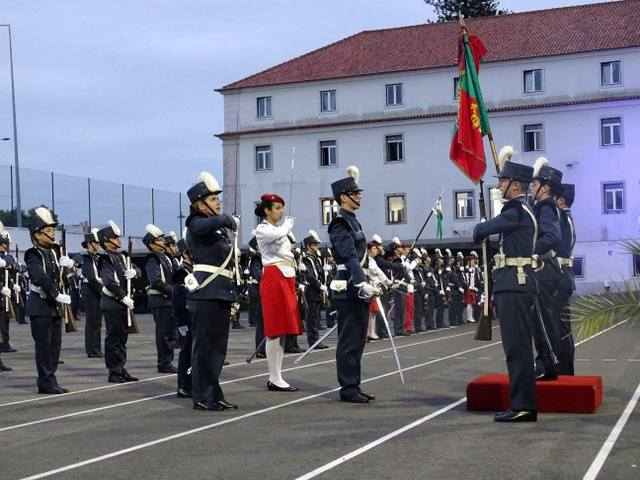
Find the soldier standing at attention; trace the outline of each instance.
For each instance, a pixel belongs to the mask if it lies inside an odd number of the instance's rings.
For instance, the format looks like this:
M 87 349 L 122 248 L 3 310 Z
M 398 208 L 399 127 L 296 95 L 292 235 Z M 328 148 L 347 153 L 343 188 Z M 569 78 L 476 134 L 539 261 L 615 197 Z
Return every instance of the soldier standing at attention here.
M 102 313 L 100 306 L 100 297 L 103 285 L 98 269 L 99 259 L 98 251 L 100 246 L 97 234 L 98 228 L 93 228 L 90 233 L 85 234 L 82 245 L 87 251 L 83 254 L 82 271 L 83 282 L 82 285 L 82 298 L 84 303 L 85 317 L 85 349 L 86 353 L 89 358 L 103 358 L 101 343 Z

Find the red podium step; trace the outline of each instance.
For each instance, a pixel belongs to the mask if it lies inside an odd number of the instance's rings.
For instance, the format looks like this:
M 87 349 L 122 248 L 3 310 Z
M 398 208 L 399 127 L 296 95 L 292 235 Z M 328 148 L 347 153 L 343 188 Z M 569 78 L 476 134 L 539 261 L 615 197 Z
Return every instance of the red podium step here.
M 559 376 L 557 380 L 551 381 L 536 382 L 538 412 L 555 413 L 595 413 L 601 404 L 603 396 L 602 376 Z M 473 380 L 467 387 L 467 410 L 476 411 L 504 411 L 509 409 L 509 389 L 508 376 L 504 374 L 488 374 Z

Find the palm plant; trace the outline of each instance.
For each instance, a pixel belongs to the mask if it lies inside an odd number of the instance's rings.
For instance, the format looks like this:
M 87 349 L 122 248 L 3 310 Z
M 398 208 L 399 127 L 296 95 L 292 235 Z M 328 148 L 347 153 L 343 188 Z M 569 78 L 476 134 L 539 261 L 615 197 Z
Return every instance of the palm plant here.
M 640 282 L 636 277 L 629 280 L 623 280 L 620 285 L 613 282 L 613 289 L 602 294 L 591 294 L 578 297 L 572 305 L 571 320 L 579 325 L 578 334 L 578 339 L 587 338 L 604 329 L 623 320 L 635 321 L 640 318 Z M 620 246 L 629 253 L 635 255 L 640 255 L 640 240 L 631 240 L 620 241 Z

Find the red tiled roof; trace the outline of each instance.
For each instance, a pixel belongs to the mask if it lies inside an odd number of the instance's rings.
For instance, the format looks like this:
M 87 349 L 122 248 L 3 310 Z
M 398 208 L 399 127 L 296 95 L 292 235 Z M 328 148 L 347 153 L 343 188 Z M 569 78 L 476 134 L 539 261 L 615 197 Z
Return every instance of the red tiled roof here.
M 381 30 L 364 31 L 218 89 L 223 92 L 237 89 L 396 72 L 422 70 L 456 65 L 458 22 L 444 22 Z M 489 51 L 484 61 L 492 62 L 640 46 L 640 0 L 621 0 L 610 2 L 529 12 L 467 20 L 469 30 L 480 37 Z
M 387 116 L 375 118 L 318 123 L 310 123 L 302 125 L 295 125 L 243 130 L 239 132 L 226 132 L 214 135 L 222 140 L 237 138 L 240 135 L 250 135 L 281 132 L 306 130 L 318 128 L 331 128 L 366 124 L 385 123 L 392 122 L 453 117 L 456 115 L 456 110 L 442 112 L 413 114 L 409 115 Z M 615 102 L 640 101 L 640 95 L 624 95 L 622 96 L 611 96 L 577 100 L 559 101 L 544 103 L 530 103 L 519 105 L 500 107 L 488 108 L 488 113 L 494 113 L 520 111 L 594 104 L 598 103 Z

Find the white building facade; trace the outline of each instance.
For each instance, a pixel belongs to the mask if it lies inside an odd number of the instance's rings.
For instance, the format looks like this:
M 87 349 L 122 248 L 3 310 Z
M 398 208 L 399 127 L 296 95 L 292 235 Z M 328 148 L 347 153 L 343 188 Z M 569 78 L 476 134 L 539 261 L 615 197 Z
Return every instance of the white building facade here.
M 219 135 L 223 139 L 225 212 L 237 211 L 243 216 L 242 237 L 245 246 L 256 223 L 253 208 L 263 192 L 276 192 L 292 202 L 287 205 L 288 213 L 296 217 L 296 234 L 301 238 L 312 228 L 326 241 L 326 227 L 336 209 L 332 204 L 330 183 L 345 176 L 348 165 L 359 166 L 364 195 L 358 215 L 368 237 L 377 232 L 386 241 L 396 236 L 411 243 L 436 199 L 443 189 L 444 239 L 435 240 L 435 220 L 423 233 L 420 244 L 470 248 L 473 226 L 479 221 L 477 188 L 455 166 L 448 157 L 456 108 L 456 68 L 453 64 L 413 70 L 369 73 L 343 77 L 263 82 L 261 86 L 241 81 L 221 89 L 225 103 L 225 132 Z M 531 165 L 539 155 L 547 157 L 553 166 L 564 172 L 563 182 L 576 184 L 576 199 L 573 210 L 579 240 L 574 252 L 579 292 L 601 290 L 604 280 L 617 281 L 640 274 L 640 259 L 632 257 L 618 245 L 621 240 L 640 237 L 640 41 L 636 45 L 550 55 L 527 58 L 506 58 L 482 64 L 480 80 L 497 147 L 512 144 L 518 153 L 515 160 Z M 487 143 L 487 186 L 493 186 L 495 170 Z M 547 11 L 558 15 L 573 14 L 570 8 Z M 322 52 L 323 58 L 331 55 L 331 45 Z M 483 30 L 483 20 L 476 20 L 477 30 Z M 412 28 L 440 28 L 436 24 Z M 309 60 L 301 57 L 289 64 Z M 385 31 L 402 34 L 400 29 Z M 500 207 L 494 201 L 493 212 Z

